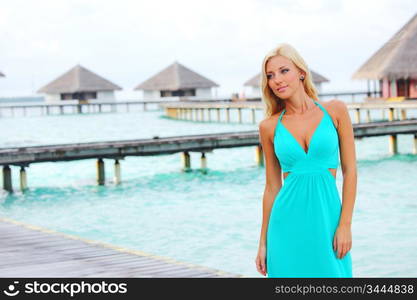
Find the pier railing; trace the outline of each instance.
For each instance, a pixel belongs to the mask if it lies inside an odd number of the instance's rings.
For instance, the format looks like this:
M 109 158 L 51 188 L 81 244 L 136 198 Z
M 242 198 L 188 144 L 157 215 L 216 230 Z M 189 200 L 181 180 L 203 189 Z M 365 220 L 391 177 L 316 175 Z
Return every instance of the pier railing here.
M 257 124 L 256 111 L 260 110 L 264 110 L 264 106 L 262 102 L 240 101 L 228 103 L 213 103 L 197 102 L 191 103 L 185 102 L 165 103 L 160 105 L 165 109 L 166 116 L 175 119 L 207 122 L 206 121 L 224 122 L 229 123 L 232 121 L 231 113 L 237 114 L 237 123 L 248 123 Z M 365 112 L 365 122 L 372 122 L 371 114 L 371 110 L 380 110 L 381 114 L 380 120 L 403 120 L 407 119 L 407 110 L 417 110 L 417 100 L 412 100 L 401 102 L 376 101 L 361 103 L 347 103 L 348 110 L 353 112 L 354 118 L 353 122 L 358 123 L 362 123 L 362 118 L 361 114 Z M 250 111 L 250 120 L 243 120 L 243 111 Z
M 112 101 L 90 100 L 61 100 L 61 102 L 52 103 L 36 101 L 38 103 L 24 103 L 2 102 L 0 97 L 0 117 L 7 115 L 12 117 L 19 113 L 25 117 L 29 110 L 40 113 L 41 115 L 70 114 L 118 112 L 129 112 L 134 108 L 141 107 L 143 112 L 149 110 L 150 105 L 158 110 L 162 108 L 163 104 L 178 103 L 180 104 L 185 103 L 193 104 L 204 103 L 216 104 L 221 103 L 230 104 L 235 103 L 258 104 L 254 109 L 262 109 L 261 98 L 257 97 L 233 98 L 226 97 L 222 98 L 198 98 L 176 97 L 178 98 L 163 99 L 165 98 L 122 101 L 116 100 Z M 353 104 L 355 101 L 355 97 L 360 95 L 377 98 L 381 92 L 375 92 L 357 91 L 355 92 L 346 92 L 324 93 L 318 94 L 319 98 L 330 98 L 328 97 L 338 98 L 341 96 L 351 96 Z

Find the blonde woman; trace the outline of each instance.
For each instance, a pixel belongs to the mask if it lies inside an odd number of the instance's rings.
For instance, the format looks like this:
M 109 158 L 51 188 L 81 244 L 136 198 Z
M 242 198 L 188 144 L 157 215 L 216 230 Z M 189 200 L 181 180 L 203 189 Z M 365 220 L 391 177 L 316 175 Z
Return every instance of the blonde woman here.
M 282 43 L 265 56 L 262 66 L 262 94 L 266 109 L 266 117 L 259 125 L 260 140 L 265 158 L 266 184 L 263 196 L 263 214 L 258 253 L 255 261 L 257 269 L 263 276 L 274 277 L 352 277 L 352 262 L 350 252 L 352 246 L 351 223 L 356 194 L 357 174 L 353 128 L 345 103 L 336 99 L 326 102 L 319 101 L 308 67 L 297 51 L 290 45 Z M 336 175 L 340 157 L 343 177 L 343 200 L 341 201 L 336 184 Z

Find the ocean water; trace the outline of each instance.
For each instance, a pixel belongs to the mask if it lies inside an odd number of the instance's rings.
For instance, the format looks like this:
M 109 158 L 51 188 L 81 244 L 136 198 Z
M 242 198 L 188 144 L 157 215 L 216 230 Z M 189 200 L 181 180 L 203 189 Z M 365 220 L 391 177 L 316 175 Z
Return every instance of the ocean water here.
M 14 193 L 0 192 L 0 216 L 78 236 L 218 269 L 251 277 L 262 277 L 256 270 L 254 261 L 257 253 L 262 215 L 262 197 L 265 181 L 265 168 L 256 166 L 254 147 L 215 150 L 207 155 L 208 174 L 200 172 L 200 153 L 191 153 L 192 172 L 182 173 L 180 154 L 145 157 L 128 157 L 121 161 L 122 185 L 113 184 L 113 160 L 105 159 L 106 186 L 96 186 L 95 159 L 69 162 L 31 164 L 27 170 L 29 190 L 23 194 L 19 191 L 19 168 L 12 165 Z M 356 140 L 358 175 L 357 194 L 352 224 L 353 243 L 351 251 L 354 277 L 417 277 L 417 185 L 417 156 L 412 154 L 413 135 L 399 135 L 399 154 L 392 156 L 388 153 L 388 137 L 375 137 Z M 129 112 L 40 116 L 38 112 L 23 116 L 8 117 L 6 112 L 1 119 L 0 147 L 5 147 L 146 138 L 156 135 L 163 137 L 182 135 L 250 130 L 257 129 L 257 124 L 249 124 L 181 121 L 165 118 L 162 110 L 140 111 Z M 340 195 L 342 191 L 342 178 L 340 167 L 337 173 L 337 183 Z M 250 121 L 250 113 L 246 112 L 243 117 Z M 380 112 L 374 112 L 376 118 L 380 117 Z M 261 111 L 256 119 L 261 121 Z

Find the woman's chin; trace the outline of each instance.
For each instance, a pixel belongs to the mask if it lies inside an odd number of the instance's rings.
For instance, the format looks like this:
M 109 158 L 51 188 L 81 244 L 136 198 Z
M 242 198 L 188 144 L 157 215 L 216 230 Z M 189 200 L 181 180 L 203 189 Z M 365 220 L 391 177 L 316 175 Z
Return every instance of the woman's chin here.
M 290 95 L 286 93 L 277 93 L 279 94 L 275 94 L 278 98 L 282 99 L 286 99 L 290 98 L 291 95 Z

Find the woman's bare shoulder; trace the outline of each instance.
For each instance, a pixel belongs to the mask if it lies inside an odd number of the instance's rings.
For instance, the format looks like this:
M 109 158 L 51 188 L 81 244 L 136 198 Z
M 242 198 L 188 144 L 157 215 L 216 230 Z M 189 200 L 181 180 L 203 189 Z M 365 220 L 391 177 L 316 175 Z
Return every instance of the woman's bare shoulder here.
M 266 134 L 266 136 L 272 140 L 272 136 L 278 120 L 279 113 L 276 113 L 262 120 L 259 124 L 259 131 L 262 131 L 262 134 Z
M 347 106 L 345 102 L 341 100 L 337 99 L 332 99 L 328 101 L 319 101 L 320 104 L 324 107 L 331 117 L 337 129 L 339 121 L 343 115 L 348 111 Z

